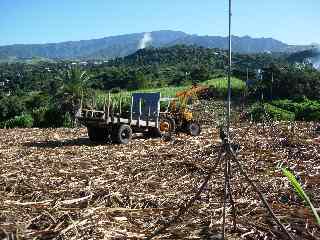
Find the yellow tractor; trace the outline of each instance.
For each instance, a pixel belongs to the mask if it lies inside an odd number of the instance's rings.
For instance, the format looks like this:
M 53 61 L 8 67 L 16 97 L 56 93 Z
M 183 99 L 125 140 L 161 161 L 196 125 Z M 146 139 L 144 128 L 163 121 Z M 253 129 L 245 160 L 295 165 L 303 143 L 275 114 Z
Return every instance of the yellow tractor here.
M 197 99 L 197 95 L 207 91 L 208 87 L 204 86 L 194 85 L 191 88 L 183 91 L 177 92 L 175 98 L 169 99 L 169 103 L 166 112 L 161 112 L 160 117 L 160 125 L 159 129 L 161 134 L 168 133 L 176 131 L 181 132 L 185 132 L 193 136 L 197 136 L 200 134 L 201 130 L 200 124 L 195 120 L 192 112 L 189 107 L 192 102 Z

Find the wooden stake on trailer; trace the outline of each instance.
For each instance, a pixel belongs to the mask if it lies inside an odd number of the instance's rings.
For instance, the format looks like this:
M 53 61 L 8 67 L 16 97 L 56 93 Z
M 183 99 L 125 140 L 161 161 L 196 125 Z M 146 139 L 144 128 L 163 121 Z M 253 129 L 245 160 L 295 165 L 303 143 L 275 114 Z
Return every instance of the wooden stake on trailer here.
M 106 98 L 104 97 L 103 99 L 104 103 L 103 107 L 104 115 L 104 120 L 108 119 L 107 116 L 108 118 L 106 111 Z
M 81 96 L 80 105 L 80 109 L 79 112 L 80 110 L 80 115 L 82 115 L 83 103 L 83 91 L 81 91 Z
M 119 104 L 118 108 L 119 106 L 118 113 L 118 123 L 120 124 L 121 108 L 121 96 L 120 96 L 118 104 Z
M 131 101 L 130 114 L 130 126 L 132 124 L 133 114 L 133 96 L 131 96 Z
M 151 112 L 150 107 L 149 105 L 148 110 L 147 121 L 146 124 L 148 128 L 149 126 L 150 116 Z
M 142 109 L 142 105 L 141 98 L 139 98 L 139 113 L 138 120 L 137 124 L 139 128 L 140 127 L 141 117 L 142 111 L 141 107 Z
M 111 122 L 114 123 L 114 113 L 115 105 L 114 101 L 111 101 L 111 112 L 110 110 L 111 116 Z
M 119 119 L 122 113 L 122 95 L 120 95 L 119 106 Z
M 110 103 L 111 99 L 110 90 L 108 93 L 108 98 L 107 113 L 107 123 L 109 123 L 110 109 Z

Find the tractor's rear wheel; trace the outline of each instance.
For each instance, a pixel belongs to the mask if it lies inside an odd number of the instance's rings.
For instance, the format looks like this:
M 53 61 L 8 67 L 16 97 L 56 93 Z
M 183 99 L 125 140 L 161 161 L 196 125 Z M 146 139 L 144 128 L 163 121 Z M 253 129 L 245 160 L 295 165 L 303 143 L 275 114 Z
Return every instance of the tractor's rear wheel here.
M 201 128 L 199 124 L 200 123 L 194 122 L 189 122 L 188 124 L 187 122 L 186 130 L 189 135 L 194 136 L 199 136 L 201 132 Z
M 108 138 L 107 130 L 106 128 L 92 127 L 87 127 L 89 139 L 92 141 L 97 142 L 106 142 Z
M 132 138 L 132 129 L 129 125 L 125 124 L 123 124 L 114 128 L 114 130 L 111 137 L 113 142 L 119 144 L 128 144 Z

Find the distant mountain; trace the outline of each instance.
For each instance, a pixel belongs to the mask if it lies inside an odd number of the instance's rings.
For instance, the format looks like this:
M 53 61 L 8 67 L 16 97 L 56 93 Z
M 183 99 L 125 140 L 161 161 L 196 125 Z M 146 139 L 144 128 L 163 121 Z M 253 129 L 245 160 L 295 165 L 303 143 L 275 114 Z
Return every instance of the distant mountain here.
M 287 50 L 288 45 L 277 40 L 270 38 L 252 38 L 248 36 L 242 37 L 232 36 L 232 47 L 234 51 L 241 53 L 250 53 L 273 52 L 282 52 Z M 179 39 L 169 44 L 179 44 L 192 45 L 192 44 L 208 48 L 215 48 L 228 49 L 228 37 L 202 36 L 193 35 L 189 35 L 184 38 Z
M 162 30 L 149 33 L 138 33 L 115 36 L 98 39 L 76 41 L 59 43 L 39 44 L 18 44 L 6 46 L 0 46 L 0 60 L 9 59 L 26 59 L 36 57 L 51 59 L 108 59 L 118 57 L 123 57 L 131 54 L 135 52 L 141 47 L 149 46 L 158 47 L 167 47 L 179 44 L 200 46 L 208 48 L 217 48 L 226 49 L 228 46 L 228 37 L 202 36 L 192 35 L 179 31 Z M 241 53 L 281 52 L 292 52 L 310 49 L 310 46 L 291 46 L 277 40 L 270 38 L 252 38 L 248 36 L 242 37 L 233 36 L 233 51 Z

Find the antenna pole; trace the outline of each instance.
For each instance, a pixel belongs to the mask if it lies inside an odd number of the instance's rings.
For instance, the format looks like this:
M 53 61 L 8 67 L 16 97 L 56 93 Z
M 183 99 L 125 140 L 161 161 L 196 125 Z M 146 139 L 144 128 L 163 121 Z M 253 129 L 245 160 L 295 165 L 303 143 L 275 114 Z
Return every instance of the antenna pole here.
M 232 13 L 231 8 L 232 10 L 231 0 L 229 0 L 229 50 L 229 59 L 228 78 L 228 100 L 227 119 L 227 136 L 229 139 L 230 131 L 230 124 L 231 106 L 231 75 L 232 57 L 232 45 L 231 26 L 231 21 Z

